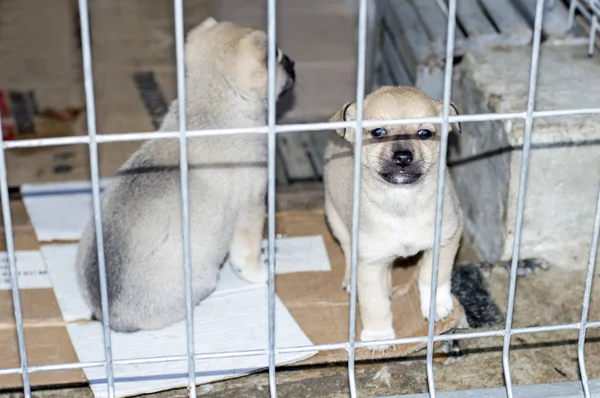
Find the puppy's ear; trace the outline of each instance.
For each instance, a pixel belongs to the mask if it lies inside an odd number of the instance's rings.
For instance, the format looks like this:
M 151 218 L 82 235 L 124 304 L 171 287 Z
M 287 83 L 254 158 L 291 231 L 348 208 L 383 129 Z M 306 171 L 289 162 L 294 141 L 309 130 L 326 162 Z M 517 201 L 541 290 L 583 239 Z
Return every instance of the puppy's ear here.
M 455 122 L 451 124 L 452 131 L 455 131 L 459 133 L 460 134 L 462 130 L 461 123 L 459 122 Z M 454 116 L 458 116 L 459 114 L 458 110 L 455 105 L 454 103 L 450 103 L 450 115 Z
M 455 123 L 451 123 L 449 127 L 449 131 L 461 133 L 461 126 L 460 122 L 453 122 Z M 454 103 L 450 103 L 450 110 L 449 114 L 452 116 L 458 116 L 459 114 L 457 108 Z M 440 114 L 442 113 L 443 107 L 443 101 L 437 101 Z
M 199 26 L 199 27 L 204 28 L 209 28 L 218 24 L 218 21 L 213 17 L 207 17 Z
M 211 28 L 217 25 L 219 23 L 212 17 L 208 17 L 201 23 L 189 30 L 186 36 L 186 46 L 190 48 L 190 52 L 193 52 L 194 45 L 189 43 L 196 43 L 201 40 L 206 31 Z M 188 57 L 188 52 L 186 47 L 186 57 Z
M 355 104 L 351 102 L 347 102 L 330 118 L 329 122 L 339 122 L 350 121 L 354 119 L 355 115 Z M 355 133 L 353 128 L 339 128 L 335 129 L 336 133 L 340 135 L 343 138 L 353 143 Z
M 266 48 L 268 43 L 267 44 L 268 38 L 266 32 L 259 30 L 254 30 L 244 36 L 241 41 L 244 43 L 248 43 L 252 46 L 262 48 Z

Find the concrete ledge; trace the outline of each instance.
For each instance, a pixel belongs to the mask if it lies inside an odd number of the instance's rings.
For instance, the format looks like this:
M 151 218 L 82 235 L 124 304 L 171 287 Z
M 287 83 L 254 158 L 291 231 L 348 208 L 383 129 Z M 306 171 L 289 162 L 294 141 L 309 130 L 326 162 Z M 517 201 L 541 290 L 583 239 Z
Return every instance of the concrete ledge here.
M 600 115 L 589 115 L 535 119 L 521 251 L 521 257 L 543 257 L 556 266 L 575 269 L 585 268 L 588 260 L 595 207 L 600 181 Z M 464 212 L 466 229 L 480 255 L 491 261 L 511 259 L 524 129 L 524 120 L 507 120 L 490 122 L 463 123 L 463 133 L 452 142 L 449 156 L 453 176 Z M 505 49 L 490 49 L 484 52 L 468 53 L 455 71 L 453 100 L 463 114 L 485 113 L 523 112 L 526 108 L 531 47 Z M 585 46 L 571 46 L 543 45 L 541 54 L 535 110 L 577 109 L 599 107 L 600 101 L 600 59 L 588 59 Z
M 513 393 L 515 398 L 579 398 L 584 396 L 581 382 L 565 382 L 563 383 L 558 383 L 518 386 L 513 387 Z M 506 397 L 506 388 L 494 388 L 492 389 L 484 389 L 442 392 L 435 393 L 441 398 L 502 398 Z M 592 380 L 589 382 L 590 390 L 590 394 L 595 397 L 600 395 L 600 380 Z M 388 397 L 389 398 L 428 398 L 430 394 L 426 394 L 407 395 Z

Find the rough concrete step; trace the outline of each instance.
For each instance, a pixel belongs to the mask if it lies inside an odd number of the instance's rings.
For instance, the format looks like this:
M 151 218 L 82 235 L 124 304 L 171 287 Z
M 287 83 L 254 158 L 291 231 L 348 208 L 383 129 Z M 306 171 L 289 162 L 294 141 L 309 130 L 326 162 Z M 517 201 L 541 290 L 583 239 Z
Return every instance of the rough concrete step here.
M 558 266 L 569 268 L 585 268 L 588 260 L 596 201 L 600 184 L 600 115 L 550 117 L 534 120 L 525 213 L 520 257 L 541 257 Z M 514 232 L 524 130 L 524 120 L 496 121 L 462 123 L 462 134 L 453 136 L 449 157 L 454 181 L 463 208 L 467 235 L 471 237 L 478 252 L 488 261 L 511 259 Z M 454 71 L 453 100 L 462 114 L 523 112 L 526 108 L 529 79 L 530 47 L 491 49 L 466 54 L 462 62 Z M 586 44 L 575 46 L 542 45 L 535 109 L 539 111 L 563 109 L 594 108 L 600 106 L 600 58 L 587 58 Z

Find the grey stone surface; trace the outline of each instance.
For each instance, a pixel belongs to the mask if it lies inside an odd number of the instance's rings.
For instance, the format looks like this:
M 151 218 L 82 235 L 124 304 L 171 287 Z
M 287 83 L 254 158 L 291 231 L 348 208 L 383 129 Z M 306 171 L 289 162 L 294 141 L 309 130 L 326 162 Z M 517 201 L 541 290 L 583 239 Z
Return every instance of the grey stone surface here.
M 584 268 L 588 259 L 596 200 L 600 183 L 600 115 L 537 118 L 534 123 L 521 251 L 521 257 L 542 257 L 561 267 Z M 488 260 L 511 259 L 519 182 L 524 128 L 524 120 L 503 120 L 505 121 L 463 123 L 463 135 L 453 137 L 450 155 L 454 178 L 465 214 L 466 228 L 480 254 Z M 461 113 L 525 112 L 529 80 L 530 47 L 507 49 L 492 49 L 482 52 L 467 54 L 455 71 L 453 98 Z M 584 46 L 542 45 L 535 110 L 546 110 L 592 108 L 600 106 L 600 60 L 587 58 Z

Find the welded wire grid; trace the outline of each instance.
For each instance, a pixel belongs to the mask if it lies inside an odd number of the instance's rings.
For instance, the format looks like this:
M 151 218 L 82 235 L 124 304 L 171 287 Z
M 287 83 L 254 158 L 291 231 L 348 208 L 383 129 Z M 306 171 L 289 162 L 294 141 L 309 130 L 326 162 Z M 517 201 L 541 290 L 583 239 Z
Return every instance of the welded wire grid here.
M 333 350 L 348 350 L 348 374 L 351 398 L 357 396 L 354 368 L 356 348 L 365 348 L 383 344 L 393 345 L 419 343 L 427 343 L 426 365 L 430 397 L 435 397 L 435 383 L 433 369 L 433 347 L 435 342 L 503 336 L 503 364 L 507 397 L 513 397 L 510 373 L 510 340 L 513 335 L 570 330 L 579 330 L 578 357 L 582 387 L 585 397 L 591 397 L 585 365 L 584 348 L 586 329 L 600 327 L 600 321 L 588 322 L 589 305 L 600 231 L 600 186 L 598 196 L 580 323 L 576 323 L 520 328 L 512 328 L 517 271 L 526 192 L 533 122 L 535 118 L 600 114 L 600 108 L 566 110 L 534 111 L 544 0 L 537 0 L 528 97 L 526 110 L 522 112 L 451 116 L 449 112 L 451 91 L 457 0 L 448 0 L 448 29 L 442 115 L 438 117 L 379 121 L 363 120 L 365 86 L 367 23 L 367 0 L 360 0 L 358 16 L 358 58 L 356 103 L 357 115 L 355 121 L 348 122 L 275 125 L 276 88 L 275 82 L 276 54 L 276 0 L 268 0 L 268 123 L 265 127 L 187 131 L 186 124 L 183 15 L 182 0 L 174 0 L 176 30 L 177 84 L 179 103 L 179 131 L 167 132 L 150 132 L 108 135 L 96 135 L 95 109 L 92 64 L 87 0 L 79 0 L 79 4 L 88 126 L 88 136 L 36 139 L 4 142 L 0 133 L 0 191 L 20 359 L 21 367 L 0 370 L 0 375 L 22 374 L 24 397 L 31 398 L 30 374 L 37 372 L 104 367 L 106 371 L 108 395 L 114 397 L 113 366 L 182 361 L 188 361 L 189 397 L 196 397 L 195 374 L 195 361 L 231 357 L 268 356 L 270 396 L 276 397 L 276 354 L 281 353 L 294 353 Z M 327 130 L 335 128 L 354 128 L 359 132 L 364 128 L 421 123 L 425 122 L 442 124 L 432 275 L 431 304 L 427 336 L 412 337 L 372 342 L 356 342 L 356 281 L 358 257 L 360 170 L 362 138 L 360 133 L 356 135 L 355 152 L 353 224 L 352 231 L 350 320 L 348 341 L 330 344 L 288 347 L 275 347 L 275 137 L 278 133 Z M 7 178 L 5 150 L 13 148 L 26 148 L 78 144 L 89 144 L 93 200 L 102 300 L 105 360 L 93 362 L 28 366 L 17 274 Z M 98 143 L 179 138 L 183 228 L 184 262 L 186 285 L 187 355 L 113 360 L 111 351 L 99 188 L 97 149 Z M 221 134 L 233 134 L 256 133 L 268 134 L 268 286 L 269 300 L 268 347 L 264 349 L 195 354 L 194 350 L 193 329 L 193 304 L 191 299 L 189 214 L 189 200 L 187 186 L 187 138 Z M 439 260 L 448 132 L 449 124 L 455 122 L 470 122 L 518 119 L 525 120 L 525 127 L 512 263 L 511 263 L 507 313 L 505 329 L 434 336 L 435 301 Z
M 591 58 L 594 54 L 596 37 L 600 23 L 599 21 L 600 17 L 600 0 L 570 0 L 568 19 L 568 26 L 570 30 L 574 24 L 576 11 L 579 11 L 582 16 L 589 21 L 590 25 L 588 48 L 588 54 Z

